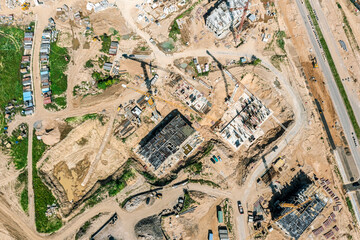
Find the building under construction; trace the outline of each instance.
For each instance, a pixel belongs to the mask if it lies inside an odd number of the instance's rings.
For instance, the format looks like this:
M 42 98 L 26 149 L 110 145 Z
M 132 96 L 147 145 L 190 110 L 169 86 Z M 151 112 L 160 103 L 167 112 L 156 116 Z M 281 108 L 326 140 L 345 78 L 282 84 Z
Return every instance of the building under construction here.
M 144 159 L 152 164 L 155 170 L 159 168 L 162 163 L 169 157 L 177 152 L 180 148 L 180 147 L 192 134 L 196 132 L 194 128 L 191 126 L 191 122 L 187 119 L 177 110 L 173 110 L 151 131 L 141 140 L 139 144 L 140 146 L 138 152 Z
M 279 203 L 282 208 L 280 213 L 280 217 L 277 218 L 276 223 L 280 229 L 282 229 L 286 234 L 295 239 L 299 239 L 302 234 L 310 225 L 316 218 L 324 208 L 326 205 L 326 199 L 319 193 L 317 193 L 317 188 L 314 183 L 304 185 L 296 193 L 287 198 L 286 203 Z
M 272 114 L 272 111 L 262 104 L 260 100 L 253 95 L 249 95 L 244 93 L 234 104 L 223 116 L 222 121 L 224 123 L 221 127 L 220 133 L 222 137 L 227 140 L 237 151 L 243 143 L 249 144 L 259 137 L 262 136 L 263 132 L 260 127 L 263 122 Z
M 206 26 L 219 38 L 225 37 L 230 31 L 240 25 L 242 17 L 244 13 L 245 8 L 248 3 L 248 0 L 219 0 L 214 7 L 209 9 L 209 10 L 204 17 Z M 247 14 L 247 10 L 245 14 Z

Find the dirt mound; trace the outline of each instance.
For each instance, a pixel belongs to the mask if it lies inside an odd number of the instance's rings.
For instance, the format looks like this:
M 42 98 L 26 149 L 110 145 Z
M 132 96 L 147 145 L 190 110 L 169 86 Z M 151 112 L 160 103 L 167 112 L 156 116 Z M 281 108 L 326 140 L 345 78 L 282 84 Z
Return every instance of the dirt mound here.
M 48 155 L 49 160 L 44 163 L 40 170 L 52 180 L 57 190 L 61 192 L 59 196 L 61 203 L 70 202 L 74 203 L 80 200 L 94 185 L 98 180 L 104 179 L 113 174 L 119 166 L 127 160 L 128 156 L 126 152 L 120 152 L 119 142 L 112 138 L 105 148 L 101 156 L 101 161 L 96 167 L 94 174 L 92 174 L 85 187 L 81 185 L 89 169 L 90 164 L 93 162 L 106 132 L 107 125 L 102 125 L 101 121 L 97 120 L 88 120 L 71 130 L 69 134 L 58 144 L 49 150 Z
M 35 133 L 38 137 L 42 139 L 45 144 L 49 145 L 53 145 L 59 142 L 61 134 L 59 128 L 59 124 L 57 121 L 53 120 L 41 120 L 43 121 L 38 121 L 34 123 L 34 127 L 36 131 Z
M 138 239 L 145 240 L 163 240 L 164 238 L 161 228 L 161 223 L 160 219 L 157 215 L 153 215 L 153 216 L 148 217 L 141 220 L 135 225 L 135 232 Z

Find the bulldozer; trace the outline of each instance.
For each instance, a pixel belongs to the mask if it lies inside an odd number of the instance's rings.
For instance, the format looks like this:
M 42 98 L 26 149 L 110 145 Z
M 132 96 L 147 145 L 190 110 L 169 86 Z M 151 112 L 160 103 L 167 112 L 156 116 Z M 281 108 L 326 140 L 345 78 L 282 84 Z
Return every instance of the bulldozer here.
M 28 2 L 24 2 L 21 6 L 23 11 L 25 11 L 29 9 L 30 5 L 30 3 Z

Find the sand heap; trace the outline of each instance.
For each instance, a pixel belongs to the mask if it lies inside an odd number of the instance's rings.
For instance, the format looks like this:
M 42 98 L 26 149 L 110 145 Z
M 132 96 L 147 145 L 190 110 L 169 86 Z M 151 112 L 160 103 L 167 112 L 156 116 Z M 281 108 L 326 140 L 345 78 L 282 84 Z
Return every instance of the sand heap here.
M 39 137 L 37 138 L 41 138 L 46 145 L 53 145 L 59 142 L 61 134 L 59 128 L 59 124 L 57 121 L 51 120 L 41 120 L 34 123 L 34 127 L 36 131 L 35 134 Z

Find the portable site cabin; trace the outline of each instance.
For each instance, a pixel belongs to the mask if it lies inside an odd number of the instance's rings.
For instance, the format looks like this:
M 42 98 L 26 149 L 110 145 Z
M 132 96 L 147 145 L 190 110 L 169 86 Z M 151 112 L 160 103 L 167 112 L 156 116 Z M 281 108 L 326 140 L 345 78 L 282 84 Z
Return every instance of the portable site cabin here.
M 32 96 L 31 92 L 23 92 L 23 101 L 26 102 L 24 101 L 28 101 L 32 100 Z
M 222 211 L 220 206 L 217 206 L 217 215 L 218 221 L 219 223 L 223 223 L 223 211 Z

